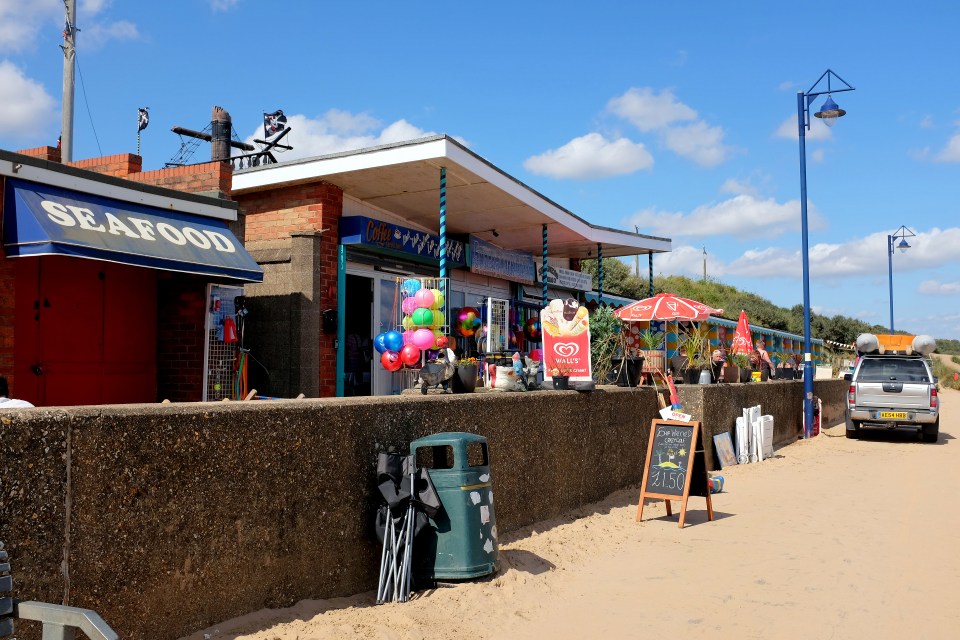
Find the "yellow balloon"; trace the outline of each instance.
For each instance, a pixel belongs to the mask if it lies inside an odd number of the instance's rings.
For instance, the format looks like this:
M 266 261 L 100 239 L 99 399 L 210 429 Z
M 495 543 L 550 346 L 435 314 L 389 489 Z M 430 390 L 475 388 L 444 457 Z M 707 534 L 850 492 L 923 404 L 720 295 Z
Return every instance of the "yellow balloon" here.
M 430 308 L 437 310 L 442 308 L 444 303 L 444 297 L 441 291 L 437 289 L 431 289 L 431 293 L 432 293 L 434 297 L 434 301 Z
M 402 320 L 402 325 L 405 330 L 415 329 L 415 325 L 411 316 L 405 315 Z

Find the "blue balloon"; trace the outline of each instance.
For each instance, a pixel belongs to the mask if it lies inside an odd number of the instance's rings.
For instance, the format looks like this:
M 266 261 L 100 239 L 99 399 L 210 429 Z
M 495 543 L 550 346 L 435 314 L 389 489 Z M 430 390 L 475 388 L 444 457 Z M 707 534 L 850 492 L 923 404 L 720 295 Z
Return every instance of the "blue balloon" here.
M 383 353 L 390 350 L 385 343 L 387 333 L 381 333 L 376 336 L 374 340 L 374 347 L 378 353 Z M 402 335 L 401 337 L 401 343 L 402 341 Z
M 414 295 L 422 286 L 419 280 L 412 279 L 407 279 L 402 283 L 401 288 L 404 294 L 409 297 Z
M 399 352 L 403 346 L 403 338 L 401 333 L 397 331 L 389 331 L 382 335 L 384 336 L 383 343 L 385 346 L 387 351 L 392 351 Z

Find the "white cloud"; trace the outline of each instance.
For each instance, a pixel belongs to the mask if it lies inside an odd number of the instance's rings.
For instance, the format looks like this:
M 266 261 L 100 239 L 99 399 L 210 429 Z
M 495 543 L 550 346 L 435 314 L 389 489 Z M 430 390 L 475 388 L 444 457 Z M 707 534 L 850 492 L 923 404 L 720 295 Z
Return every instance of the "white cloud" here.
M 212 9 L 216 12 L 225 12 L 230 10 L 234 8 L 238 4 L 239 0 L 209 0 L 209 3 Z
M 78 12 L 81 16 L 88 15 L 95 15 L 99 13 L 104 9 L 111 4 L 112 0 L 81 0 L 78 6 Z
M 54 24 L 59 20 L 61 28 L 63 24 L 64 10 L 62 0 L 32 0 L 28 2 L 21 0 L 0 0 L 0 51 L 15 52 L 31 48 L 35 43 L 37 35 L 41 28 Z
M 690 159 L 702 166 L 709 167 L 715 166 L 721 163 L 727 158 L 728 150 L 722 143 L 724 133 L 722 128 L 708 126 L 704 121 L 698 121 L 692 124 L 680 127 L 671 127 L 664 130 L 664 142 L 667 147 L 679 155 Z
M 697 111 L 676 99 L 671 90 L 664 90 L 658 93 L 648 87 L 630 89 L 625 93 L 608 101 L 607 111 L 630 122 L 640 131 L 646 133 L 654 132 L 658 133 L 664 146 L 680 156 L 690 159 L 701 166 L 711 167 L 726 161 L 730 150 L 723 145 L 724 130 L 720 127 L 708 125 L 705 121 L 698 119 Z
M 628 220 L 628 228 L 635 224 L 655 235 L 670 237 L 700 237 L 726 235 L 734 237 L 751 238 L 758 236 L 773 237 L 800 228 L 800 205 L 798 200 L 779 203 L 772 199 L 761 199 L 753 195 L 741 194 L 722 202 L 699 206 L 688 214 L 662 211 L 654 209 L 639 212 Z M 819 226 L 820 218 L 808 208 L 808 220 L 816 220 Z
M 295 147 L 292 151 L 285 152 L 278 159 L 284 161 L 370 147 L 415 139 L 434 134 L 417 127 L 402 119 L 381 128 L 382 123 L 368 114 L 354 114 L 338 110 L 331 110 L 318 118 L 312 119 L 300 114 L 287 115 L 290 134 L 283 139 L 283 143 Z M 262 139 L 263 129 L 259 128 L 246 138 L 246 142 L 253 144 L 254 138 Z
M 929 115 L 924 115 L 920 121 L 919 126 L 925 129 L 934 128 L 934 122 L 933 117 Z
M 758 195 L 758 189 L 749 182 L 731 178 L 726 180 L 720 187 L 720 193 L 728 193 L 736 195 L 749 195 L 754 197 Z
M 0 134 L 6 135 L 19 139 L 27 139 L 47 133 L 49 125 L 56 121 L 57 114 L 56 110 L 57 104 L 41 84 L 25 76 L 19 68 L 9 61 L 0 61 Z
M 77 38 L 80 45 L 94 49 L 101 47 L 107 42 L 111 40 L 134 40 L 139 38 L 140 34 L 136 25 L 128 21 L 117 21 L 107 24 L 94 24 L 83 29 L 81 33 Z
M 945 295 L 960 295 L 960 281 L 954 282 L 943 282 L 932 280 L 928 280 L 921 283 L 918 287 L 917 291 L 922 294 L 938 296 Z
M 591 133 L 572 140 L 563 146 L 529 158 L 524 163 L 524 167 L 533 173 L 560 179 L 576 179 L 580 180 L 604 178 L 632 173 L 636 171 L 652 167 L 655 161 L 642 143 L 635 143 L 625 138 L 609 140 L 599 133 Z
M 828 127 L 819 119 L 814 117 L 811 112 L 811 128 L 805 132 L 805 139 L 809 141 L 832 139 L 832 130 Z M 782 138 L 795 140 L 799 140 L 799 127 L 797 114 L 788 117 L 781 124 L 776 131 L 776 136 Z
M 658 254 L 654 257 L 654 270 L 655 274 L 672 275 L 683 275 L 693 278 L 702 278 L 703 272 L 703 246 L 675 246 L 670 253 Z M 708 252 L 707 261 L 708 277 L 715 278 L 725 275 L 723 263 L 714 259 Z
M 960 162 L 960 133 L 959 133 L 952 136 L 945 146 L 934 158 L 937 162 L 950 163 Z
M 607 110 L 622 118 L 626 119 L 643 132 L 661 129 L 676 122 L 690 121 L 697 119 L 697 112 L 688 106 L 677 100 L 669 90 L 665 90 L 658 94 L 654 93 L 650 87 L 640 88 L 631 88 L 621 96 L 612 99 L 608 102 Z
M 792 81 L 782 81 L 778 86 L 778 91 L 786 91 L 792 89 L 796 84 Z
M 823 148 L 819 149 L 816 149 L 809 154 L 812 162 L 817 163 L 823 163 L 825 158 L 825 152 Z

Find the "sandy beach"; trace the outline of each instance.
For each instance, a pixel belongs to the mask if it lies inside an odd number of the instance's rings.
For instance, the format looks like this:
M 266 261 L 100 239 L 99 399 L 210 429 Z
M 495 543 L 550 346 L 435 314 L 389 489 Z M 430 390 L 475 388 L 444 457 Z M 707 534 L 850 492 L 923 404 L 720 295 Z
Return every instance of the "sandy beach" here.
M 725 491 L 712 497 L 716 520 L 708 522 L 703 498 L 690 497 L 686 529 L 678 529 L 676 513 L 668 519 L 662 503 L 647 503 L 643 522 L 635 522 L 638 489 L 625 490 L 563 517 L 515 531 L 501 540 L 501 571 L 495 576 L 467 583 L 447 583 L 416 593 L 410 603 L 375 605 L 373 592 L 342 599 L 303 601 L 288 609 L 264 610 L 199 631 L 185 640 L 303 640 L 343 638 L 419 639 L 436 638 L 629 638 L 663 635 L 687 638 L 956 638 L 960 627 L 960 556 L 953 551 L 960 526 L 960 444 L 960 391 L 943 390 L 939 443 L 925 445 L 910 433 L 874 432 L 859 440 L 846 440 L 842 423 L 824 430 L 822 436 L 779 449 L 772 460 L 724 469 Z

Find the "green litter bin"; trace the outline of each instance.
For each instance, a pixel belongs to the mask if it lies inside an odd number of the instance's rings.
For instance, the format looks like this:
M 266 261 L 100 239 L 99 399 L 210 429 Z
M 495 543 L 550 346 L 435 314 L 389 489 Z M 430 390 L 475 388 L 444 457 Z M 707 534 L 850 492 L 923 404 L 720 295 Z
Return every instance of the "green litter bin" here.
M 432 579 L 470 579 L 494 573 L 498 568 L 498 552 L 497 533 L 487 440 L 482 436 L 459 432 L 435 434 L 413 441 L 410 446 L 411 455 L 415 456 L 418 467 L 427 468 L 443 507 L 435 518 L 430 518 L 428 527 L 416 538 L 413 559 L 417 577 Z

